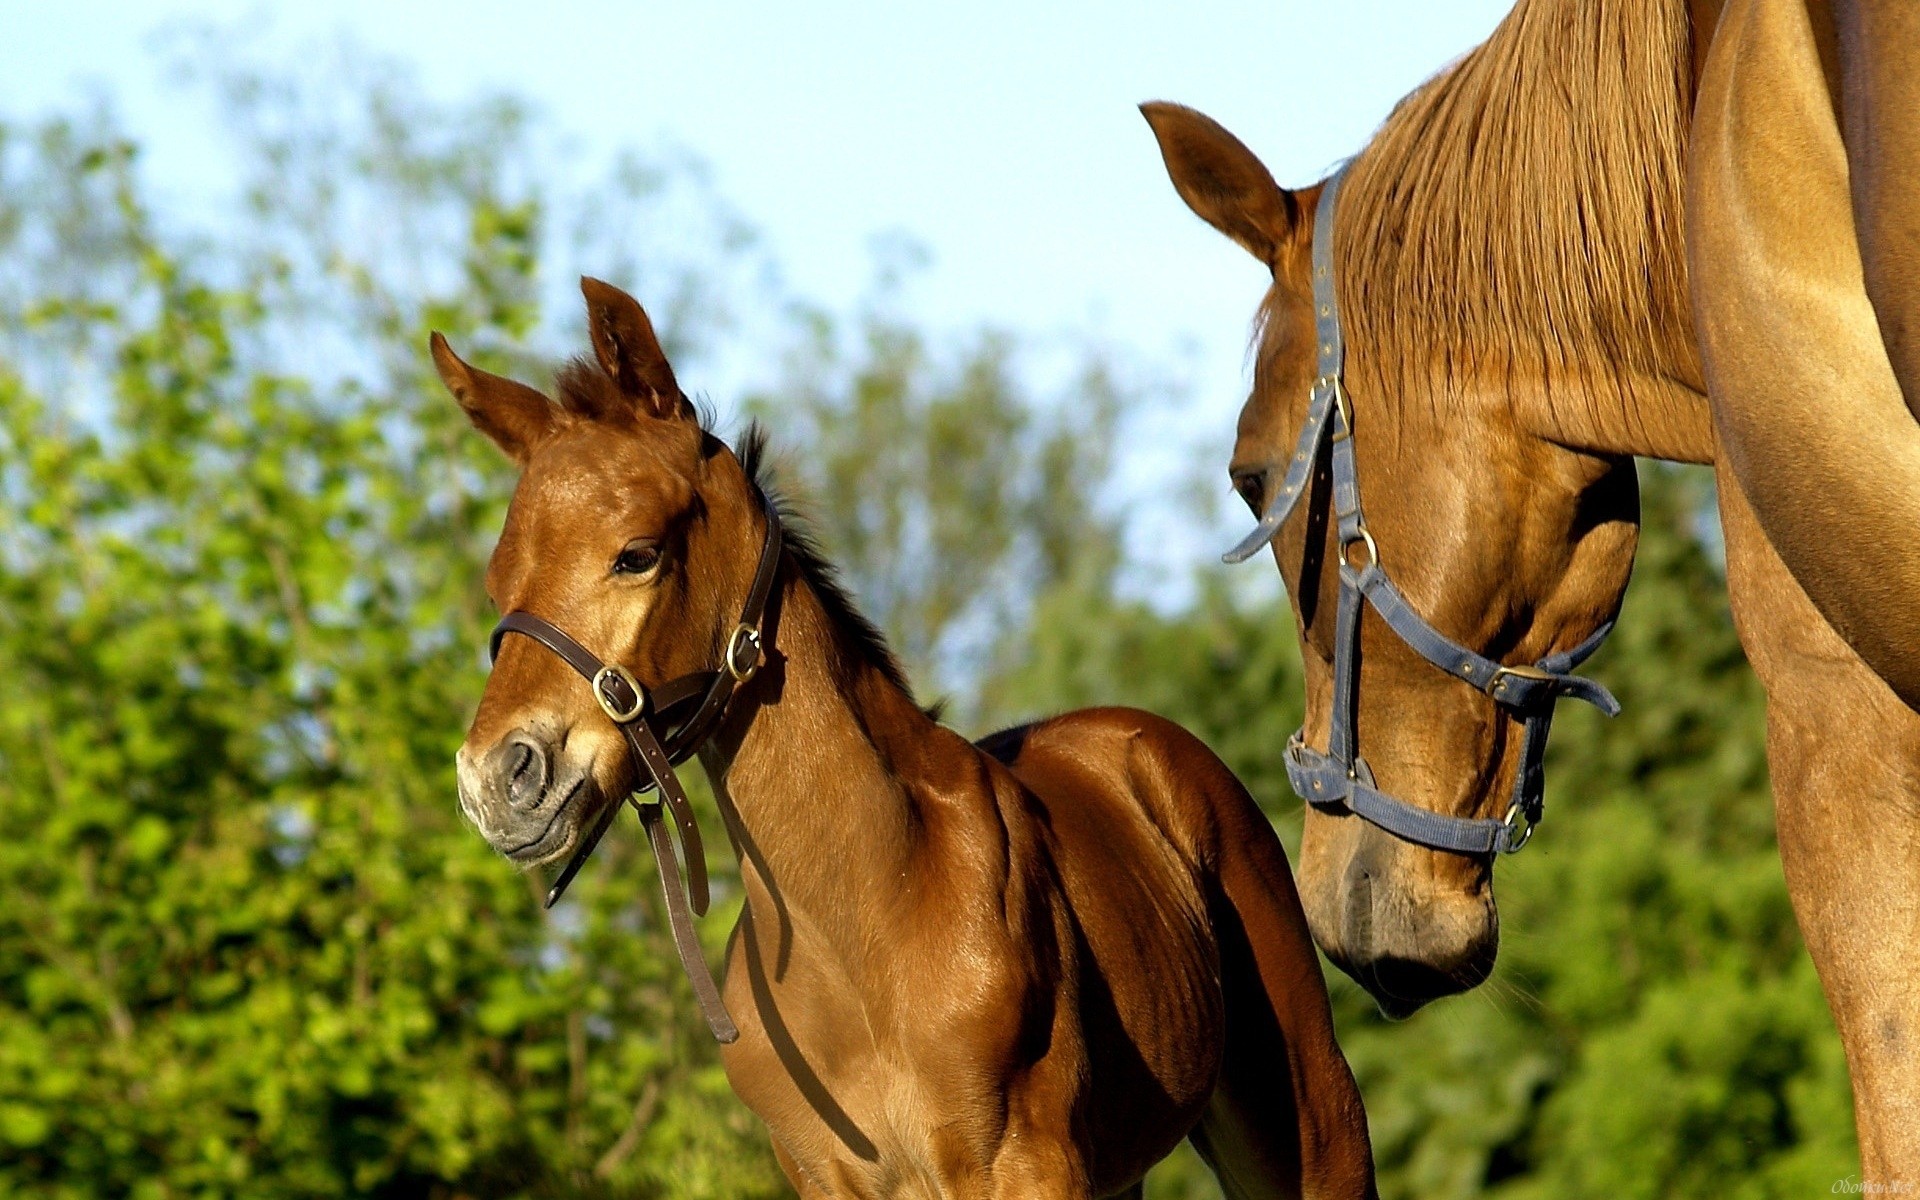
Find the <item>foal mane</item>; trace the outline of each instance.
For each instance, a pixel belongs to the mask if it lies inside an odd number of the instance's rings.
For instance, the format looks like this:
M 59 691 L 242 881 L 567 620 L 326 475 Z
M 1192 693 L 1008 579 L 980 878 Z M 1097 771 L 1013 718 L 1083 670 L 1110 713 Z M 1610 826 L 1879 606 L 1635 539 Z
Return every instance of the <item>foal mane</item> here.
M 1692 60 L 1689 18 L 1683 0 L 1520 0 L 1487 41 L 1403 100 L 1358 157 L 1339 198 L 1336 267 L 1349 338 L 1399 393 L 1435 392 L 1433 371 L 1451 385 L 1469 377 L 1507 387 L 1585 375 L 1604 392 L 1620 388 L 1631 375 L 1685 355 L 1691 332 L 1683 243 L 1683 177 Z
M 810 523 L 787 499 L 774 482 L 766 430 L 756 419 L 746 425 L 734 451 L 746 475 L 774 506 L 781 519 L 783 544 L 786 554 L 821 605 L 843 652 L 877 672 L 911 699 L 913 691 L 904 671 L 878 627 L 859 611 L 837 568 L 827 559 L 819 547 Z M 922 709 L 937 721 L 940 717 L 940 704 Z M 703 431 L 709 426 L 710 413 L 701 412 Z

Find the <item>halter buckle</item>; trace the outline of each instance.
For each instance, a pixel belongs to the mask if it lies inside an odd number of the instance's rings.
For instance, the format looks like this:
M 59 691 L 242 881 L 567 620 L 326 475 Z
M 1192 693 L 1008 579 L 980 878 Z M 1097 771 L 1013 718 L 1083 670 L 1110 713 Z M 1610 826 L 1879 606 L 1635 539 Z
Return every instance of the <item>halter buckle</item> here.
M 1516 853 L 1528 843 L 1537 827 L 1537 823 L 1526 814 L 1524 807 L 1520 802 L 1516 801 L 1511 804 L 1503 822 L 1508 838 L 1505 853 Z
M 723 663 L 728 672 L 738 684 L 745 684 L 756 674 L 764 659 L 764 653 L 761 632 L 757 626 L 741 622 L 730 633 L 723 656 Z M 742 662 L 742 651 L 750 651 L 751 657 Z
M 646 693 L 632 674 L 623 667 L 616 664 L 606 664 L 601 667 L 591 680 L 591 689 L 596 700 L 605 714 L 617 724 L 624 725 L 641 717 L 646 707 Z M 608 693 L 606 686 L 609 680 L 617 680 L 626 686 L 634 697 L 631 707 L 624 710 L 618 707 Z
M 1485 688 L 1487 694 L 1501 701 L 1505 678 L 1509 677 L 1540 683 L 1551 682 L 1561 677 L 1538 666 L 1528 665 L 1504 666 L 1497 666 Z

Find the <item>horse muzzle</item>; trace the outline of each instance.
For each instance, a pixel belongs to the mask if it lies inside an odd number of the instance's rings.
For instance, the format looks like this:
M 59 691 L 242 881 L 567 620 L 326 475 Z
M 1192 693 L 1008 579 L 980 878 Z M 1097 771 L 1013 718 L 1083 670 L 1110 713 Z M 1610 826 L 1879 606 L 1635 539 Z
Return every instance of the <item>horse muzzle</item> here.
M 1415 858 L 1436 858 L 1437 852 L 1407 843 L 1366 823 L 1333 819 L 1342 845 L 1332 854 L 1303 856 L 1300 891 L 1313 936 L 1330 960 L 1365 989 L 1388 1018 L 1403 1019 L 1435 999 L 1471 990 L 1491 974 L 1498 948 L 1498 914 L 1492 899 L 1490 873 L 1460 874 L 1466 861 L 1449 854 L 1424 864 Z M 1307 870 L 1308 862 L 1331 862 L 1332 870 Z
M 482 753 L 474 754 L 463 747 L 456 757 L 458 792 L 462 810 L 491 846 L 516 863 L 527 867 L 558 858 L 572 849 L 599 794 L 586 764 L 574 764 L 554 739 L 539 730 L 515 729 Z

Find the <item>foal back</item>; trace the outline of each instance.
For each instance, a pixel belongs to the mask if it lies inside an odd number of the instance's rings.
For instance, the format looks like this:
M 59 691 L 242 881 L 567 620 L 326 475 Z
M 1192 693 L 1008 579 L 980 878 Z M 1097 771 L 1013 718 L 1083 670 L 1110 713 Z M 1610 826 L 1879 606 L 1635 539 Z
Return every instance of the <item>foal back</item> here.
M 1232 1200 L 1303 1195 L 1373 1195 L 1373 1168 L 1364 1111 L 1350 1070 L 1334 1039 L 1328 996 L 1283 848 L 1244 786 L 1200 740 L 1171 722 L 1138 710 L 1099 707 L 993 735 L 979 746 L 1005 764 L 1029 794 L 1066 905 L 1067 945 L 1088 1079 L 1081 1119 L 1097 1194 L 1139 1176 L 1188 1134 Z

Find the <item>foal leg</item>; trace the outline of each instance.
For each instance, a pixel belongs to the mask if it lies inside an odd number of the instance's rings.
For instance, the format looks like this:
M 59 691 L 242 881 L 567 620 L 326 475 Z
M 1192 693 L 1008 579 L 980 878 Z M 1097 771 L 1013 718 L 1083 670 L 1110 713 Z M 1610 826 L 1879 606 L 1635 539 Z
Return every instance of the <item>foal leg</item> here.
M 1864 1184 L 1911 1187 L 1920 1182 L 1920 988 L 1914 981 L 1920 961 L 1920 715 L 1905 706 L 1825 622 L 1766 541 L 1728 469 L 1719 471 L 1730 584 L 1739 634 L 1769 695 L 1768 748 L 1783 865 L 1796 914 L 1844 1044 L 1853 1086 Z

